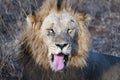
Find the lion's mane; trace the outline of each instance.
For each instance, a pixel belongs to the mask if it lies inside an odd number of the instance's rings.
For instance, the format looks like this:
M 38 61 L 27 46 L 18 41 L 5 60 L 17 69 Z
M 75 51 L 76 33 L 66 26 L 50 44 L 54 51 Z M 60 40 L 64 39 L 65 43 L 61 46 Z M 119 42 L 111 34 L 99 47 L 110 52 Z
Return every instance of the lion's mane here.
M 36 12 L 36 16 L 32 16 L 33 22 L 32 19 L 30 23 L 29 20 L 26 28 L 21 38 L 20 43 L 20 49 L 19 47 L 20 54 L 19 52 L 20 66 L 22 67 L 23 71 L 23 79 L 36 80 L 40 79 L 41 80 L 58 80 L 58 78 L 61 80 L 65 79 L 68 80 L 78 80 L 77 78 L 81 79 L 82 73 L 81 73 L 83 68 L 87 65 L 87 60 L 90 43 L 91 43 L 90 34 L 85 24 L 89 19 L 87 15 L 81 14 L 76 11 L 72 10 L 70 4 L 65 0 L 66 1 L 54 0 L 47 0 L 40 9 L 40 11 Z M 71 57 L 68 68 L 65 73 L 63 72 L 60 73 L 52 71 L 50 68 L 49 60 L 47 57 L 48 49 L 44 41 L 43 40 L 44 36 L 40 35 L 45 33 L 40 32 L 41 27 L 42 23 L 43 22 L 45 18 L 53 8 L 56 12 L 60 12 L 64 11 L 64 9 L 72 14 L 76 21 L 79 26 L 80 31 L 78 34 L 79 37 L 77 39 L 79 47 L 78 46 L 77 51 L 75 55 Z M 31 19 L 30 16 L 28 20 Z

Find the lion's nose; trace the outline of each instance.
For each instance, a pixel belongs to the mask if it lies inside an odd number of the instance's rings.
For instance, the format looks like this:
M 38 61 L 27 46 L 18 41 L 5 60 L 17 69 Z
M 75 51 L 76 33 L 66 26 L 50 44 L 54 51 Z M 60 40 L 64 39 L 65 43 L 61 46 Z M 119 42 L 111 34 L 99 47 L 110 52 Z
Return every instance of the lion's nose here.
M 63 44 L 54 44 L 61 49 L 61 50 L 69 44 L 67 43 Z

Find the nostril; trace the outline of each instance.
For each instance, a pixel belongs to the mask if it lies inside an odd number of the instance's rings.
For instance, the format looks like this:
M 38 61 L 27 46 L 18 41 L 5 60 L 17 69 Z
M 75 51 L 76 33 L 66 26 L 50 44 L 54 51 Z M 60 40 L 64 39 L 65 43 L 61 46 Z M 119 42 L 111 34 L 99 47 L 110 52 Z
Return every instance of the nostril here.
M 62 49 L 69 44 L 66 43 L 64 44 L 55 44 L 56 46 Z
M 61 45 L 60 44 L 56 44 L 57 47 L 61 47 Z
M 69 44 L 65 43 L 67 44 L 63 44 L 63 47 L 67 46 Z

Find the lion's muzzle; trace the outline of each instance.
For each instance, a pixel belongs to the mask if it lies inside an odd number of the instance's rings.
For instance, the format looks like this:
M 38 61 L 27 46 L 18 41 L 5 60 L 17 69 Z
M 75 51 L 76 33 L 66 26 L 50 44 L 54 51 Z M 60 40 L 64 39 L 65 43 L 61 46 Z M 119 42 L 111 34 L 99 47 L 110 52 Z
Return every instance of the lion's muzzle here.
M 64 37 L 61 35 L 58 36 L 57 35 L 53 41 L 52 40 L 53 44 L 52 46 L 51 44 L 51 48 L 49 48 L 49 54 L 51 57 L 51 68 L 55 71 L 61 71 L 65 69 L 65 67 L 66 69 L 68 64 L 69 58 L 69 57 L 71 54 L 71 47 L 70 43 L 64 35 Z M 53 45 L 54 47 L 52 47 Z

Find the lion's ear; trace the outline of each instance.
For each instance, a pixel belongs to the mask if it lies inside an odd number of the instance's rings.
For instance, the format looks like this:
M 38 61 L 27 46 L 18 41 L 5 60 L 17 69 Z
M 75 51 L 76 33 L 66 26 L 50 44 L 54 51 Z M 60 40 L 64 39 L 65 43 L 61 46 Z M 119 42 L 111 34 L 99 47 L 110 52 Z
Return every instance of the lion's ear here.
M 78 16 L 80 16 L 80 21 L 86 24 L 87 22 L 88 24 L 91 20 L 91 19 L 90 15 L 89 15 L 85 13 L 82 13 Z
M 29 26 L 34 26 L 38 21 L 38 19 L 36 15 L 34 14 L 36 13 L 31 13 L 33 14 L 28 15 L 26 19 L 28 27 Z

